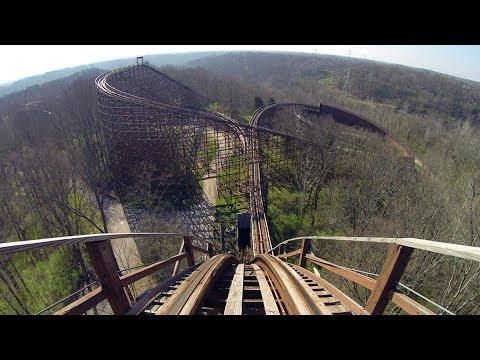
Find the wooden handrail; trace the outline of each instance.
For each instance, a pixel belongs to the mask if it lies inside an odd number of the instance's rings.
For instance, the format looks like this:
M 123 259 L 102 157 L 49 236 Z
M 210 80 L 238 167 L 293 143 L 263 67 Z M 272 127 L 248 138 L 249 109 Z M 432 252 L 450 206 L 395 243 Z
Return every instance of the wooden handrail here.
M 186 258 L 189 266 L 194 266 L 194 251 L 213 255 L 213 246 L 211 242 L 200 239 L 195 239 L 208 244 L 208 251 L 192 245 L 193 236 L 184 236 L 183 242 L 185 246 L 185 251 L 169 258 L 141 268 L 131 273 L 119 276 L 117 263 L 110 243 L 105 240 L 129 237 L 139 237 L 178 236 L 182 234 L 170 233 L 109 233 L 105 234 L 86 235 L 48 239 L 32 240 L 25 244 L 21 242 L 2 244 L 7 246 L 0 247 L 0 254 L 10 253 L 48 247 L 86 242 L 88 254 L 102 286 L 56 312 L 56 314 L 82 314 L 104 299 L 108 300 L 115 314 L 124 314 L 129 310 L 130 304 L 125 292 L 125 287 L 171 264 Z
M 328 240 L 343 241 L 366 242 L 392 244 L 403 246 L 415 249 L 423 250 L 432 252 L 480 262 L 480 247 L 476 247 L 443 242 L 412 238 L 391 238 L 369 237 L 347 237 L 325 236 L 307 236 L 305 237 L 299 237 L 286 240 L 276 246 L 269 251 L 273 253 L 274 250 L 280 246 L 289 242 L 303 240 L 303 239 L 314 240 Z
M 80 315 L 84 313 L 102 301 L 107 298 L 107 294 L 103 291 L 101 287 L 94 290 L 61 309 L 54 313 L 54 315 Z
M 316 264 L 334 273 L 358 284 L 370 290 L 373 290 L 376 284 L 376 280 L 367 276 L 360 274 L 348 269 L 346 269 L 340 266 L 317 257 L 312 254 L 307 254 L 306 258 Z
M 293 251 L 292 251 L 288 253 L 278 255 L 275 257 L 282 258 L 287 258 L 293 256 L 298 255 L 302 253 L 302 249 L 298 249 Z
M 373 291 L 377 285 L 377 280 L 355 272 L 349 269 L 346 269 L 340 266 L 319 258 L 312 254 L 308 254 L 304 257 L 315 264 L 359 285 Z M 405 295 L 398 292 L 394 289 L 389 289 L 385 296 L 409 314 L 414 315 L 433 315 L 436 314 L 419 303 Z
M 145 237 L 149 238 L 161 236 L 166 237 L 181 236 L 179 237 L 191 236 L 179 233 L 103 233 L 101 234 L 97 234 L 81 235 L 61 237 L 22 241 L 2 243 L 0 245 L 0 255 L 4 255 L 19 252 L 45 248 L 58 246 L 71 245 L 75 244 L 111 240 L 123 238 L 134 238 Z M 218 247 L 209 241 L 200 238 L 192 237 L 195 241 L 206 243 L 218 250 L 220 249 Z
M 187 257 L 187 252 L 183 252 L 179 254 L 171 257 L 165 260 L 161 261 L 155 263 L 139 269 L 131 273 L 121 276 L 120 279 L 122 286 L 126 286 L 147 276 L 175 262 Z

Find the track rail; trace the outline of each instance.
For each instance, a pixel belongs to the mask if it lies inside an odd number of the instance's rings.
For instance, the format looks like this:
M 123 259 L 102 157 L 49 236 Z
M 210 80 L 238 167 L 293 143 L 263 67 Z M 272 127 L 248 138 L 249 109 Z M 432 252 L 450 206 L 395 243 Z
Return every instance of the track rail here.
M 196 167 L 197 153 L 205 150 L 199 144 L 208 142 L 211 129 L 225 139 L 224 159 L 215 159 L 225 166 L 233 155 L 245 158 L 248 165 L 248 187 L 253 259 L 250 264 L 239 264 L 236 258 L 228 254 L 216 254 L 213 242 L 184 235 L 180 253 L 121 276 L 108 241 L 118 238 L 172 236 L 180 234 L 149 233 L 101 234 L 0 244 L 0 255 L 49 247 L 85 243 L 101 285 L 56 313 L 61 314 L 81 314 L 107 298 L 115 314 L 184 315 L 194 314 L 261 315 L 361 315 L 382 313 L 390 299 L 410 314 L 433 314 L 430 310 L 397 291 L 394 287 L 401 275 L 414 248 L 426 250 L 471 260 L 480 261 L 479 248 L 431 242 L 419 239 L 408 239 L 309 237 L 288 240 L 273 248 L 265 214 L 261 172 L 263 137 L 303 141 L 300 130 L 290 135 L 275 128 L 275 112 L 287 110 L 300 122 L 299 129 L 313 125 L 305 114 L 330 115 L 337 122 L 372 132 L 384 138 L 399 149 L 403 156 L 412 157 L 411 151 L 380 126 L 358 115 L 322 103 L 319 107 L 295 103 L 265 105 L 255 111 L 249 124 L 242 124 L 225 115 L 205 108 L 207 100 L 187 87 L 150 66 L 142 64 L 103 73 L 95 80 L 98 91 L 98 111 L 103 122 L 114 168 L 122 183 L 128 183 L 132 166 L 146 158 L 163 170 L 162 165 L 176 164 L 175 171 Z M 379 279 L 374 279 L 316 257 L 310 250 L 310 241 L 318 239 L 382 242 L 392 244 Z M 362 306 L 321 277 L 306 270 L 307 262 L 323 268 L 365 287 L 372 292 L 366 305 Z M 133 304 L 128 301 L 125 290 L 129 285 L 165 267 L 186 260 L 187 268 L 141 295 Z M 300 248 L 291 252 L 281 251 L 290 242 L 302 240 Z M 182 157 L 161 158 L 162 152 L 168 152 L 170 148 L 180 146 L 184 147 L 173 155 Z M 208 260 L 195 264 L 194 252 L 208 255 Z M 282 261 L 297 256 L 298 264 Z M 205 245 L 205 249 L 192 243 Z

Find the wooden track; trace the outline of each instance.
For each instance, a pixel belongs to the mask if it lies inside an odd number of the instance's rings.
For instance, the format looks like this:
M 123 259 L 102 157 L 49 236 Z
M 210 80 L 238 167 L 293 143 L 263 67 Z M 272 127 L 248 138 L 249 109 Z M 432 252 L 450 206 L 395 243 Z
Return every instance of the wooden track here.
M 407 313 L 429 315 L 435 312 L 398 291 L 396 287 L 414 249 L 433 252 L 472 261 L 480 262 L 480 248 L 418 239 L 338 237 L 309 237 L 290 239 L 272 248 L 262 195 L 261 154 L 259 135 L 306 141 L 301 138 L 276 130 L 271 120 L 275 112 L 284 109 L 300 110 L 312 114 L 328 113 L 336 121 L 350 126 L 363 128 L 384 138 L 398 148 L 403 156 L 412 157 L 410 150 L 378 125 L 357 115 L 327 105 L 281 104 L 267 105 L 256 110 L 249 124 L 241 124 L 225 115 L 205 108 L 207 100 L 187 87 L 150 66 L 142 64 L 105 73 L 96 78 L 98 94 L 98 113 L 104 125 L 108 143 L 118 162 L 113 165 L 114 174 L 123 180 L 128 179 L 137 160 L 147 158 L 164 171 L 166 166 L 175 162 L 192 163 L 192 169 L 198 165 L 197 153 L 191 154 L 192 144 L 198 146 L 199 135 L 204 136 L 210 128 L 224 136 L 248 169 L 248 190 L 242 194 L 248 196 L 251 220 L 251 242 L 254 258 L 248 263 L 239 263 L 231 254 L 215 254 L 214 243 L 190 235 L 154 233 L 97 234 L 25 241 L 0 244 L 0 255 L 45 248 L 85 243 L 87 250 L 101 286 L 59 310 L 55 314 L 82 314 L 107 298 L 115 314 L 174 315 L 357 315 L 382 314 L 390 300 Z M 316 257 L 310 250 L 311 240 L 357 241 L 389 244 L 389 251 L 381 272 L 376 279 Z M 118 274 L 118 267 L 109 241 L 119 238 L 145 237 L 150 239 L 183 235 L 183 242 L 180 253 L 123 275 Z M 186 261 L 187 265 L 185 270 L 148 290 L 132 303 L 125 294 L 131 284 L 175 263 L 176 268 L 181 261 Z M 314 265 L 361 286 L 371 292 L 365 305 L 359 304 L 323 278 L 306 270 L 307 265 Z M 182 150 L 182 159 L 162 157 L 173 144 L 161 143 L 172 131 L 180 134 Z M 195 264 L 194 252 L 206 254 L 209 258 L 201 263 Z M 302 241 L 296 250 L 279 251 L 295 241 Z M 225 166 L 229 159 L 229 152 L 222 158 L 215 153 L 216 161 Z M 219 174 L 204 174 L 196 168 L 195 176 L 215 177 Z M 206 249 L 199 247 L 198 243 L 205 243 Z

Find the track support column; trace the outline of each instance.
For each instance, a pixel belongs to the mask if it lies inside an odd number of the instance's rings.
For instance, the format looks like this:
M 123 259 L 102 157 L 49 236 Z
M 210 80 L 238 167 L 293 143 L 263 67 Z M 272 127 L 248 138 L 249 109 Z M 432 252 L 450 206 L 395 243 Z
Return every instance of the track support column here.
M 302 242 L 302 246 L 301 251 L 302 251 L 299 257 L 299 261 L 298 265 L 303 268 L 305 267 L 306 263 L 306 254 L 310 252 L 311 242 L 309 239 L 303 239 Z
M 119 274 L 119 267 L 114 254 L 110 241 L 100 241 L 96 242 L 85 243 L 86 249 L 89 255 L 92 264 L 104 291 L 106 292 L 109 303 L 113 311 L 116 315 L 125 313 L 131 307 L 124 288 L 121 284 Z
M 388 296 L 388 292 L 394 287 L 396 282 L 399 280 L 407 265 L 414 248 L 411 248 L 394 244 L 389 247 L 389 252 L 383 266 L 382 270 L 375 286 L 367 302 L 365 309 L 372 315 L 381 315 L 389 302 Z

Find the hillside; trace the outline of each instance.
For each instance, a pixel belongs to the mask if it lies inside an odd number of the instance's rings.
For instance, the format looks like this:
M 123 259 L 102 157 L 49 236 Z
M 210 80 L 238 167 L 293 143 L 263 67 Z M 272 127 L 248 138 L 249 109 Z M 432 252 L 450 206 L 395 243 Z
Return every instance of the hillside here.
M 26 89 L 31 86 L 38 85 L 65 77 L 81 71 L 96 68 L 108 70 L 123 66 L 132 65 L 135 63 L 135 58 L 131 57 L 126 58 L 100 62 L 84 65 L 56 70 L 18 80 L 7 85 L 0 85 L 0 98 L 8 94 Z M 144 56 L 145 60 L 149 60 L 153 65 L 160 66 L 169 64 L 179 66 L 196 59 L 214 54 L 221 54 L 221 52 L 196 52 L 192 53 L 167 54 L 147 55 Z
M 412 237 L 475 246 L 480 246 L 480 198 L 478 188 L 480 181 L 480 133 L 478 127 L 479 84 L 424 70 L 341 57 L 273 53 L 235 53 L 184 60 L 185 66 L 162 66 L 162 71 L 209 99 L 207 107 L 231 116 L 240 121 L 248 121 L 255 110 L 264 103 L 294 102 L 317 105 L 321 101 L 362 115 L 379 124 L 409 147 L 422 162 L 423 168 L 400 156 L 389 144 L 358 129 L 346 129 L 332 123 L 328 117 L 307 133 L 314 144 L 280 155 L 294 159 L 293 163 L 280 173 L 275 166 L 261 168 L 268 186 L 265 198 L 269 229 L 274 245 L 288 238 L 310 235 Z M 93 79 L 108 66 L 86 68 L 62 78 L 36 85 L 0 98 L 0 196 L 0 242 L 6 242 L 107 231 L 104 215 L 106 200 L 118 195 L 109 165 L 109 157 L 98 112 L 97 93 Z M 0 313 L 32 314 L 95 280 L 84 247 L 74 247 L 64 252 L 52 251 L 8 257 L 0 267 Z M 479 298 L 480 270 L 477 264 L 416 252 L 401 281 L 457 314 L 476 314 L 480 312 Z M 386 253 L 373 248 L 366 252 L 350 246 L 334 246 L 326 242 L 318 252 L 327 259 L 347 267 L 378 274 Z M 140 207 L 145 206 L 144 198 L 151 199 L 151 188 L 158 189 L 157 173 L 147 166 L 136 176 L 147 180 L 129 200 Z M 313 123 L 306 113 L 300 116 L 279 111 L 274 124 L 284 132 L 299 128 L 300 122 Z M 365 300 L 368 294 L 355 288 L 329 280 L 358 301 Z M 149 249 L 148 265 L 159 259 L 156 252 Z M 206 154 L 220 145 L 209 138 Z M 236 182 L 236 178 L 224 175 L 224 181 Z M 152 230 L 158 231 L 158 223 L 152 221 Z M 398 314 L 399 308 L 390 308 L 389 312 Z M 216 205 L 221 206 L 224 199 L 219 198 Z M 239 175 L 246 170 L 239 165 Z M 158 146 L 151 149 L 160 153 Z
M 305 93 L 313 103 L 318 103 L 322 88 L 330 86 L 363 100 L 370 99 L 377 102 L 394 105 L 397 109 L 401 109 L 406 112 L 424 115 L 431 114 L 441 114 L 464 120 L 470 120 L 476 124 L 480 124 L 480 83 L 427 70 L 366 60 L 330 55 L 322 55 L 279 53 L 238 52 L 200 58 L 189 62 L 188 66 L 201 67 L 221 74 L 237 76 L 246 81 L 259 83 L 266 86 L 294 93 L 295 88 Z

